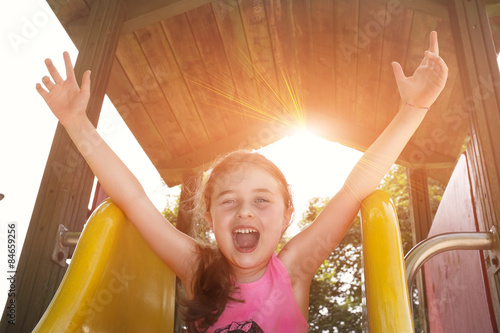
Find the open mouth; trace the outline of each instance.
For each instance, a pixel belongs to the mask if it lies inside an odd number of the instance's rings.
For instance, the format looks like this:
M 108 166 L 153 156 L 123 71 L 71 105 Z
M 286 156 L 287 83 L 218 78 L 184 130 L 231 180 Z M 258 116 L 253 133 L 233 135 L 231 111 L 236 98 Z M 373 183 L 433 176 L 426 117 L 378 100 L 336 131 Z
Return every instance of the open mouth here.
M 239 251 L 244 253 L 251 252 L 257 247 L 260 237 L 260 233 L 256 229 L 249 227 L 239 227 L 233 230 L 233 241 L 235 246 Z

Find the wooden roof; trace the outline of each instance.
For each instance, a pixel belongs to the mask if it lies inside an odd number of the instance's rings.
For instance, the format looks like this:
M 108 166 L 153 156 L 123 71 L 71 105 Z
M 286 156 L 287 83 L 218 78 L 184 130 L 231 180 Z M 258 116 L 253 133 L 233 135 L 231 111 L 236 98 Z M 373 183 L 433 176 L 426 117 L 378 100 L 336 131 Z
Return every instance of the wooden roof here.
M 390 63 L 394 60 L 401 63 L 408 75 L 418 66 L 428 45 L 428 35 L 431 30 L 438 30 L 440 50 L 450 69 L 447 86 L 401 156 L 399 163 L 410 165 L 424 164 L 429 168 L 444 167 L 448 175 L 462 149 L 468 128 L 463 91 L 458 69 L 454 42 L 445 1 L 373 0 L 168 0 L 128 1 L 127 17 L 119 43 L 108 87 L 107 94 L 169 187 L 180 183 L 184 177 L 205 166 L 220 154 L 239 148 L 257 148 L 278 140 L 285 135 L 307 126 L 312 132 L 345 145 L 364 150 L 373 142 L 397 112 L 400 101 Z M 92 1 L 69 0 L 60 5 L 58 0 L 48 0 L 51 6 L 78 48 Z

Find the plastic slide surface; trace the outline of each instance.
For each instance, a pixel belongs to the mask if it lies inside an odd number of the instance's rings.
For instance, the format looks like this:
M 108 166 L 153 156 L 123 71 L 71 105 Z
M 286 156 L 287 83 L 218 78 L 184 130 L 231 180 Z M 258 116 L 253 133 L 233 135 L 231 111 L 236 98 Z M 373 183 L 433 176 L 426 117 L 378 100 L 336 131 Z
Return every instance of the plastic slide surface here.
M 401 241 L 399 226 L 394 206 L 388 194 L 382 191 L 377 190 L 363 201 L 361 209 L 364 271 L 369 328 L 369 333 L 389 333 L 414 332 L 405 273 L 404 256 Z
M 126 218 L 119 208 L 107 199 L 94 213 L 90 218 L 82 233 L 67 271 L 52 301 L 33 332 L 172 332 L 174 321 L 175 294 L 176 276 L 152 251 L 144 241 L 134 227 Z

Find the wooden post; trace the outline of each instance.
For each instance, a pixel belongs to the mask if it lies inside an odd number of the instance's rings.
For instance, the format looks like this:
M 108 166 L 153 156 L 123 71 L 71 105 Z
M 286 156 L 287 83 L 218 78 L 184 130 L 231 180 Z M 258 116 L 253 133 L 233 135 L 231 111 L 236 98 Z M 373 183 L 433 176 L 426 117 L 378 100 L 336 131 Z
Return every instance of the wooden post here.
M 193 236 L 193 223 L 195 204 L 195 196 L 201 184 L 203 172 L 200 172 L 184 178 L 183 183 L 182 182 L 179 204 L 179 210 L 177 220 L 177 229 L 188 235 Z
M 413 240 L 415 244 L 427 238 L 432 222 L 432 217 L 431 213 L 428 186 L 427 171 L 423 168 L 413 168 L 409 167 L 407 172 L 407 176 L 410 192 L 410 207 L 414 223 Z
M 410 193 L 410 207 L 413 224 L 413 237 L 414 245 L 427 238 L 432 222 L 432 215 L 431 213 L 428 186 L 427 171 L 423 168 L 413 168 L 409 167 L 407 171 L 407 176 Z M 419 313 L 414 313 L 414 317 L 418 316 L 421 320 L 422 328 L 424 332 L 429 332 L 425 286 L 424 276 L 421 271 L 417 274 L 416 282 L 418 293 L 419 309 Z M 410 285 L 409 288 L 412 290 Z
M 0 332 L 31 332 L 50 302 L 65 272 L 64 268 L 52 261 L 51 257 L 59 224 L 64 224 L 70 231 L 81 231 L 86 220 L 94 176 L 82 157 L 72 143 L 64 128 L 59 124 L 57 128 L 52 147 L 45 170 L 17 269 L 15 296 L 8 299 L 0 325 Z M 86 30 L 80 46 L 80 51 L 75 67 L 76 76 L 79 81 L 85 70 L 91 69 L 93 76 L 91 95 L 87 113 L 93 124 L 97 124 L 121 28 L 125 15 L 125 10 L 121 0 L 102 0 L 93 2 Z M 8 307 L 14 299 L 15 308 L 13 312 Z M 10 318 L 15 319 L 15 324 L 9 323 Z M 8 316 L 13 313 L 15 318 Z
M 179 209 L 177 219 L 176 228 L 186 234 L 195 237 L 193 226 L 195 210 L 195 196 L 201 185 L 203 175 L 203 171 L 198 173 L 185 177 L 182 183 L 179 204 Z M 181 313 L 182 309 L 178 303 L 176 303 L 174 326 L 174 332 L 181 332 L 185 324 L 182 318 Z M 181 293 L 185 292 L 180 287 L 180 281 L 178 278 L 176 293 Z
M 488 19 L 483 1 L 477 0 L 450 0 L 450 20 L 457 52 L 457 58 L 465 96 L 463 108 L 468 113 L 470 126 L 470 134 L 471 138 L 467 151 L 474 205 L 480 231 L 488 231 L 494 226 L 499 229 L 500 205 L 500 142 L 499 138 L 500 128 L 500 75 Z M 490 294 L 496 318 L 497 327 L 500 331 L 500 291 L 498 286 L 495 282 L 500 278 L 498 267 L 492 264 L 488 271 Z M 487 261 L 488 253 L 484 252 Z

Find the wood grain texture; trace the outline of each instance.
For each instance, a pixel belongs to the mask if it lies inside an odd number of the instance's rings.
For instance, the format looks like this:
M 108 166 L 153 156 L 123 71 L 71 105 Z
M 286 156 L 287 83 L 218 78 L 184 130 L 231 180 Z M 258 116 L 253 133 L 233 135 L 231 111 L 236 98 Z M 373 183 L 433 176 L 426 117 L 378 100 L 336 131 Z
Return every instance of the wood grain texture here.
M 456 47 L 451 29 L 446 1 L 344 0 L 331 1 L 321 0 L 218 0 L 208 3 L 203 0 L 160 2 L 156 0 L 148 0 L 133 13 L 129 13 L 129 19 L 136 17 L 141 26 L 131 33 L 125 29 L 120 41 L 117 58 L 127 78 L 123 83 L 117 80 L 109 91 L 121 90 L 118 111 L 130 119 L 130 104 L 140 111 L 135 117 L 133 132 L 151 159 L 162 162 L 156 168 L 164 170 L 179 164 L 174 161 L 201 149 L 213 150 L 207 155 L 214 156 L 226 138 L 259 125 L 263 128 L 271 123 L 284 124 L 293 128 L 318 123 L 322 113 L 339 121 L 344 127 L 342 133 L 353 132 L 346 136 L 327 134 L 344 144 L 358 144 L 365 141 L 363 129 L 380 133 L 398 111 L 400 102 L 390 63 L 395 60 L 401 63 L 407 75 L 411 75 L 420 62 L 428 45 L 428 35 L 431 30 L 438 30 L 441 52 L 451 69 L 447 86 L 411 142 L 411 148 L 406 148 L 399 159 L 406 165 L 447 166 L 455 163 L 466 135 L 465 127 L 451 128 L 449 109 L 464 103 L 456 57 Z M 78 40 L 84 17 L 72 12 L 70 5 L 58 9 L 74 40 Z M 191 170 L 176 170 L 178 174 L 165 181 L 170 184 Z M 452 169 L 444 168 L 439 177 L 447 180 Z M 135 94 L 123 94 L 131 88 Z M 161 145 L 167 154 L 159 154 Z M 122 99 L 125 95 L 131 97 L 129 102 Z M 254 142 L 251 146 L 259 146 L 261 142 Z M 72 0 L 76 9 L 79 2 Z M 146 119 L 138 120 L 140 114 Z
M 428 296 L 429 318 L 431 332 L 495 332 L 488 306 L 489 302 L 486 289 L 484 261 L 479 251 L 463 251 L 456 250 L 440 254 L 428 261 L 424 266 Z M 477 223 L 475 216 L 469 180 L 469 173 L 465 156 L 462 156 L 454 171 L 434 219 L 429 235 L 432 236 L 446 232 L 466 232 L 477 231 Z

